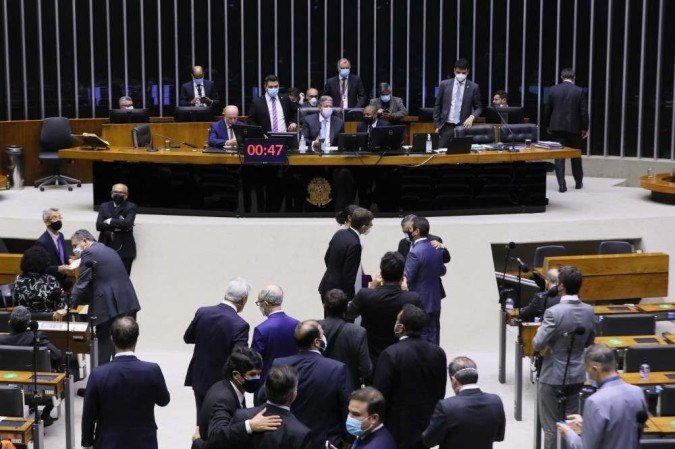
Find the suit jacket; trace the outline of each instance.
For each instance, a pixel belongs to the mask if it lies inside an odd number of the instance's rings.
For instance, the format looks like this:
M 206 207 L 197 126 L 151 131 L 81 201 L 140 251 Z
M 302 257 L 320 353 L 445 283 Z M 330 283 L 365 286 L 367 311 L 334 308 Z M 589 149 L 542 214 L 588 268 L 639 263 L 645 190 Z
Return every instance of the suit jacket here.
M 96 225 L 96 229 L 100 231 L 99 242 L 115 250 L 121 258 L 136 258 L 136 246 L 133 231 L 137 209 L 134 203 L 126 200 L 119 205 L 115 205 L 113 201 L 106 202 L 101 204 L 98 215 Z M 110 218 L 110 225 L 103 222 Z
M 399 444 L 399 449 L 422 448 L 421 434 L 426 428 L 432 415 L 436 403 L 444 397 L 446 384 L 446 357 L 444 351 L 438 346 L 418 337 L 408 337 L 385 349 L 379 357 L 372 385 L 384 395 L 386 402 L 385 424 Z
M 33 347 L 33 331 L 27 330 L 20 333 L 0 334 L 0 345 L 7 346 Z M 52 365 L 55 369 L 59 367 L 62 359 L 62 354 L 60 350 L 55 347 L 41 331 L 37 331 L 37 335 L 39 340 L 39 346 L 49 348 Z
M 406 258 L 407 258 L 412 243 L 408 238 L 404 238 L 400 240 L 398 247 L 398 252 Z M 451 256 L 447 247 L 443 247 L 442 251 L 443 253 L 443 263 L 446 264 L 450 262 Z M 442 238 L 434 235 L 429 234 L 427 238 L 430 241 L 437 241 L 442 244 L 443 242 Z M 445 298 L 446 294 L 441 280 L 439 278 L 441 293 L 441 299 Z
M 324 258 L 326 270 L 318 289 L 322 298 L 330 290 L 335 288 L 340 289 L 346 294 L 348 298 L 353 298 L 355 294 L 355 288 L 356 276 L 361 263 L 361 255 L 362 249 L 359 235 L 356 230 L 351 229 L 340 229 L 334 234 L 330 242 Z
M 541 372 L 539 379 L 541 383 L 552 385 L 562 385 L 568 350 L 572 336 L 563 336 L 563 333 L 572 332 L 580 326 L 586 330 L 583 335 L 577 335 L 574 341 L 566 383 L 569 385 L 582 383 L 586 380 L 586 376 L 583 365 L 583 352 L 585 348 L 593 343 L 595 335 L 595 318 L 593 307 L 578 300 L 567 300 L 563 302 L 562 298 L 560 303 L 546 310 L 543 321 L 534 338 L 533 342 L 535 351 L 540 351 L 548 346 L 548 351 L 544 357 Z
M 192 106 L 191 101 L 195 98 L 194 83 L 192 80 L 181 85 L 179 105 L 182 106 Z M 204 79 L 203 90 L 202 96 L 210 98 L 214 102 L 209 106 L 213 107 L 218 101 L 218 93 L 212 80 Z
M 401 290 L 400 285 L 386 284 L 376 289 L 362 288 L 348 305 L 347 317 L 352 320 L 361 315 L 361 325 L 366 329 L 367 335 L 368 347 L 373 366 L 376 367 L 378 358 L 381 352 L 398 341 L 393 331 L 397 316 L 405 304 L 411 304 L 422 308 L 422 303 L 417 293 Z
M 282 422 L 280 427 L 273 431 L 254 433 L 250 435 L 246 434 L 244 438 L 240 441 L 234 441 L 230 447 L 237 449 L 309 449 L 313 447 L 310 429 L 297 419 L 290 411 L 272 404 L 268 403 L 254 408 L 237 410 L 233 419 L 233 423 L 238 424 L 243 424 L 245 420 L 251 419 L 259 413 L 263 408 L 267 409 L 265 416 L 276 415 L 281 416 Z
M 247 346 L 248 342 L 249 324 L 244 321 L 229 304 L 221 304 L 199 308 L 190 324 L 186 330 L 183 338 L 185 343 L 195 345 L 192 358 L 187 371 L 185 382 L 185 386 L 192 386 L 194 391 L 201 395 L 205 395 L 212 385 L 222 379 L 224 366 L 235 346 Z
M 560 303 L 560 296 L 549 296 L 548 291 L 536 293 L 531 302 L 525 308 L 521 309 L 519 316 L 520 320 L 524 322 L 530 322 L 534 321 L 535 317 L 542 317 L 547 309 Z
M 110 363 L 95 368 L 89 377 L 85 395 L 82 416 L 82 446 L 92 446 L 96 449 L 157 449 L 156 424 L 154 414 L 154 405 L 165 406 L 170 402 L 170 395 L 159 365 L 139 360 L 134 356 L 115 357 Z
M 451 110 L 453 98 L 452 94 L 455 78 L 451 78 L 442 81 L 439 87 L 433 113 L 435 126 L 440 129 L 447 121 Z M 481 115 L 482 111 L 481 98 L 479 85 L 472 81 L 467 79 L 464 83 L 464 91 L 460 113 L 460 123 L 462 123 L 471 115 L 477 117 Z
M 438 445 L 440 449 L 466 448 L 479 449 L 492 449 L 494 441 L 503 441 L 505 432 L 505 414 L 502 402 L 499 396 L 483 392 L 479 388 L 460 391 L 456 396 L 444 399 L 438 402 L 434 411 L 429 425 L 422 435 L 425 447 L 432 447 Z
M 347 366 L 351 380 L 351 384 L 356 388 L 363 384 L 363 379 L 370 375 L 373 367 L 368 350 L 367 333 L 363 327 L 337 318 L 328 317 L 320 322 L 329 345 L 323 354 L 327 357 L 342 362 Z
M 385 425 L 378 430 L 369 434 L 362 438 L 359 438 L 358 449 L 397 449 L 398 447 L 394 438 Z
M 206 395 L 198 416 L 198 422 L 201 439 L 193 442 L 192 449 L 211 447 L 226 447 L 230 439 L 242 439 L 247 434 L 245 424 L 242 422 L 236 425 L 231 422 L 235 412 L 242 407 L 234 388 L 229 380 L 222 380 L 215 383 L 209 390 Z
M 347 94 L 348 98 L 348 108 L 361 108 L 365 107 L 367 98 L 365 90 L 361 79 L 356 75 L 350 74 L 348 78 L 348 90 Z M 341 82 L 338 75 L 327 79 L 322 95 L 327 95 L 332 97 L 334 107 L 340 107 L 342 103 L 340 92 L 341 92 L 340 87 Z
M 65 258 L 62 260 L 51 236 L 48 230 L 45 231 L 37 240 L 35 244 L 44 248 L 49 253 L 51 262 L 46 271 L 46 273 L 50 274 L 55 277 L 62 285 L 65 278 L 65 276 L 58 272 L 58 266 L 68 263 L 69 257 L 72 253 L 72 248 L 66 244 L 63 234 L 59 231 L 58 235 L 58 239 L 63 246 Z
M 211 124 L 209 129 L 208 140 L 208 145 L 211 147 L 223 147 L 229 139 L 227 125 L 224 119 L 221 119 Z M 237 119 L 235 125 L 241 125 L 245 123 Z
M 357 132 L 368 132 L 369 125 L 363 121 L 358 123 L 357 128 Z M 380 127 L 391 126 L 391 123 L 383 119 L 378 119 L 375 127 Z
M 436 312 L 440 312 L 440 302 L 443 296 L 442 294 L 440 277 L 446 274 L 447 270 L 443 262 L 443 252 L 437 250 L 431 245 L 427 239 L 414 243 L 406 259 L 405 268 L 405 274 L 407 281 L 409 290 L 417 292 L 424 306 L 424 310 L 428 313 Z
M 90 247 L 82 252 L 81 256 L 80 273 L 71 293 L 71 299 L 74 303 L 71 307 L 76 307 L 89 298 L 89 314 L 96 317 L 94 324 L 104 323 L 122 315 L 141 310 L 136 293 L 120 257 L 116 251 L 98 242 L 93 242 Z M 86 268 L 90 262 L 94 265 L 90 268 Z
M 263 366 L 261 374 L 261 378 L 263 382 L 271 366 L 273 361 L 277 358 L 285 357 L 297 354 L 298 350 L 294 337 L 295 328 L 299 323 L 299 321 L 287 315 L 282 311 L 271 314 L 264 321 L 254 329 L 251 348 L 260 353 L 263 359 Z
M 389 113 L 394 115 L 393 120 L 400 120 L 408 115 L 408 111 L 403 102 L 401 97 L 392 96 L 388 104 L 389 105 L 384 105 L 382 101 L 379 97 L 371 99 L 369 104 L 377 109 L 375 110 L 384 109 L 388 109 Z
M 574 83 L 563 81 L 563 82 L 550 88 L 548 96 L 548 104 L 546 110 L 546 120 L 549 132 L 564 132 L 580 134 L 582 130 L 588 130 L 589 126 L 589 121 L 587 100 L 582 88 L 575 85 Z
M 291 406 L 291 411 L 301 422 L 311 430 L 312 438 L 312 448 L 324 448 L 326 439 L 337 446 L 341 440 L 346 435 L 345 424 L 348 402 L 348 396 L 353 390 L 346 366 L 342 363 L 325 357 L 314 351 L 302 351 L 296 355 L 277 359 L 273 362 L 273 366 L 289 365 L 297 368 L 299 381 L 297 398 Z
M 266 93 L 261 96 L 254 98 L 249 108 L 248 122 L 253 125 L 257 125 L 262 127 L 264 132 L 270 132 L 272 129 L 272 124 L 266 100 Z M 295 103 L 290 102 L 287 97 L 278 96 L 277 98 L 280 102 L 284 115 L 287 128 L 292 123 L 297 122 L 297 107 Z
M 319 114 L 310 114 L 312 115 L 305 116 L 301 128 L 301 132 L 308 143 L 308 145 L 319 137 L 321 133 L 321 127 Z M 329 145 L 337 145 L 337 136 L 344 131 L 344 121 L 335 115 L 331 115 L 330 124 L 330 140 Z

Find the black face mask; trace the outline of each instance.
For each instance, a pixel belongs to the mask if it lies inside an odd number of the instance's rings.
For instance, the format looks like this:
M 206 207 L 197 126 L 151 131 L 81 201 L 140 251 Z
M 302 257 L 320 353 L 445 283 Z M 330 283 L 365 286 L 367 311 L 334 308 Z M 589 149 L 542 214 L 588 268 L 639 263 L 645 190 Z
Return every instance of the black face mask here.
M 48 226 L 53 230 L 58 232 L 62 227 L 62 222 L 60 219 L 59 221 L 53 222 Z
M 125 196 L 122 194 L 113 194 L 112 196 L 112 200 L 117 204 L 121 204 L 125 199 Z
M 553 297 L 558 296 L 558 287 L 557 285 L 552 287 L 547 291 L 547 295 L 550 297 Z
M 365 117 L 364 115 L 363 120 L 363 122 L 369 125 L 373 123 L 373 121 L 374 121 L 372 117 Z
M 414 240 L 413 239 L 413 235 L 412 231 L 407 231 L 406 233 L 410 241 Z

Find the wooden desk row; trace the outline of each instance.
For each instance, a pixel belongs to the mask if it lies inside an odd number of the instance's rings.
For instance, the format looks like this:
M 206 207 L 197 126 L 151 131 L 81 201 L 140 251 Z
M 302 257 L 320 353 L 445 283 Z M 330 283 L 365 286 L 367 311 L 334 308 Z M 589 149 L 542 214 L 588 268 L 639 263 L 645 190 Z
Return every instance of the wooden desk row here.
M 657 434 L 662 435 L 671 434 L 675 434 L 675 416 L 662 416 L 660 417 L 655 417 L 649 418 L 646 424 L 644 431 L 645 434 Z
M 32 426 L 34 421 L 32 419 L 13 417 L 5 417 L 0 420 L 0 440 L 8 440 L 15 444 L 21 444 L 28 445 L 32 440 Z
M 618 305 L 597 305 L 593 306 L 595 315 L 606 315 L 629 314 L 653 314 L 675 312 L 675 303 L 668 302 L 666 303 L 632 304 Z M 507 323 L 512 326 L 517 325 L 514 320 L 518 318 L 521 309 L 514 309 L 511 311 L 507 311 L 506 314 Z
M 91 333 L 89 328 L 89 324 L 84 322 L 70 322 L 70 349 L 75 354 L 88 354 L 90 350 L 89 346 L 91 337 Z M 57 348 L 63 352 L 67 348 L 66 327 L 66 322 L 44 321 L 38 321 L 39 326 L 39 330 L 43 332 L 46 338 Z
M 64 390 L 64 385 L 65 373 L 38 372 L 38 376 L 37 383 L 38 389 L 42 395 L 50 396 L 62 397 Z M 26 392 L 32 392 L 33 384 L 33 371 L 0 371 L 0 385 L 20 385 Z

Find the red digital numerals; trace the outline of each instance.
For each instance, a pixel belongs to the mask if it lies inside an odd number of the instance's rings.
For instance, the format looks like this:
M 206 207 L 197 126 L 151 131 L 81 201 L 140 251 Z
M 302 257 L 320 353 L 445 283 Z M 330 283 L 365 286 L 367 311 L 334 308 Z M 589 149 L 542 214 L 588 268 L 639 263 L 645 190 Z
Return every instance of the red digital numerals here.
M 249 156 L 256 156 L 260 157 L 265 156 L 278 156 L 282 154 L 283 148 L 284 146 L 280 144 L 272 144 L 268 146 L 265 146 L 261 144 L 250 144 L 246 146 L 246 151 Z

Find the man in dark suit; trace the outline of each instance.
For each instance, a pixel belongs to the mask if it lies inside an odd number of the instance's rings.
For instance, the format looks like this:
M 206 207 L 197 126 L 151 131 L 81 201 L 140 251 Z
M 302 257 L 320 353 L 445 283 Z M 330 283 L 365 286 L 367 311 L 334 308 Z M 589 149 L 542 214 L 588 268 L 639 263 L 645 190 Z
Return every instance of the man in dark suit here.
M 339 445 L 345 436 L 345 422 L 347 407 L 347 399 L 352 387 L 346 365 L 340 362 L 325 357 L 321 354 L 326 348 L 326 338 L 320 324 L 314 320 L 307 320 L 298 325 L 295 335 L 296 342 L 300 352 L 293 356 L 277 359 L 273 363 L 273 367 L 288 365 L 296 368 L 298 372 L 299 384 L 297 388 L 298 396 L 291 406 L 291 410 L 296 417 L 311 430 L 313 448 L 325 447 L 325 442 L 329 440 L 330 444 Z
M 561 72 L 562 82 L 549 89 L 545 123 L 548 123 L 548 133 L 566 147 L 581 149 L 583 145 L 582 141 L 588 137 L 589 120 L 587 100 L 582 88 L 575 85 L 575 74 L 573 68 L 564 68 Z M 571 163 L 573 176 L 575 180 L 575 188 L 580 190 L 583 186 L 583 171 L 581 158 L 572 158 Z M 565 159 L 555 159 L 556 174 L 560 192 L 566 192 L 565 171 Z
M 403 99 L 392 95 L 391 86 L 386 82 L 379 83 L 379 97 L 370 100 L 370 106 L 372 106 L 376 109 L 376 113 L 384 119 L 391 122 L 398 122 L 408 115 L 408 111 L 403 102 Z
M 360 290 L 348 306 L 347 319 L 355 319 L 361 315 L 361 325 L 366 329 L 369 352 L 373 367 L 377 366 L 378 357 L 386 348 L 396 343 L 397 339 L 392 330 L 397 320 L 397 316 L 405 304 L 411 304 L 421 308 L 422 304 L 417 293 L 402 289 L 405 260 L 398 252 L 387 252 L 382 258 L 380 264 L 380 275 L 373 283 L 372 288 L 365 288 Z
M 333 114 L 333 102 L 331 98 L 327 96 L 322 96 L 319 101 L 319 114 L 311 114 L 304 117 L 301 128 L 301 132 L 307 142 L 311 142 L 312 148 L 316 151 L 320 150 L 325 151 L 326 146 L 337 145 L 337 136 L 344 131 L 344 121 L 339 117 Z
M 111 196 L 112 201 L 106 202 L 101 204 L 98 215 L 96 224 L 96 228 L 100 233 L 99 238 L 99 242 L 115 250 L 121 258 L 127 272 L 130 275 L 132 265 L 136 255 L 136 246 L 133 231 L 137 209 L 136 205 L 128 200 L 128 187 L 123 184 L 116 184 L 112 187 Z
M 379 116 L 375 107 L 370 105 L 364 108 L 362 121 L 357 125 L 357 132 L 367 132 L 369 135 L 372 129 L 372 128 L 388 126 L 392 125 L 387 121 Z
M 413 220 L 411 236 L 412 247 L 406 260 L 405 275 L 409 290 L 418 293 L 428 316 L 428 322 L 423 337 L 432 343 L 439 344 L 440 334 L 440 320 L 441 300 L 443 296 L 442 285 L 440 277 L 446 274 L 446 268 L 443 261 L 443 252 L 438 250 L 429 242 L 428 237 L 430 226 L 428 220 L 423 217 L 417 217 Z
M 282 309 L 284 294 L 282 288 L 276 285 L 268 285 L 262 289 L 258 296 L 256 303 L 266 320 L 256 327 L 254 331 L 251 345 L 252 349 L 261 354 L 263 361 L 261 379 L 264 381 L 273 361 L 277 358 L 285 357 L 297 354 L 298 350 L 294 337 L 295 330 L 300 321 L 287 315 Z
M 423 310 L 407 303 L 398 316 L 394 331 L 399 339 L 397 343 L 385 349 L 379 357 L 372 386 L 381 391 L 387 402 L 387 407 L 384 422 L 398 443 L 400 449 L 417 449 L 423 447 L 421 436 L 428 424 L 436 403 L 444 397 L 446 382 L 446 355 L 440 347 L 420 338 L 426 322 L 426 315 Z
M 467 357 L 457 357 L 448 365 L 448 373 L 455 396 L 441 400 L 437 404 L 428 427 L 423 434 L 423 440 L 425 447 L 439 446 L 440 449 L 466 448 L 479 449 L 492 449 L 494 441 L 504 441 L 505 427 L 505 415 L 503 405 L 500 397 L 494 394 L 485 393 L 476 385 L 478 380 L 478 373 L 476 363 Z
M 234 105 L 227 105 L 223 111 L 223 119 L 212 123 L 209 129 L 208 142 L 209 147 L 237 147 L 237 140 L 232 126 L 244 124 L 243 122 L 238 120 L 239 112 L 238 107 Z
M 71 238 L 74 254 L 80 258 L 79 275 L 71 293 L 71 307 L 74 308 L 85 303 L 89 303 L 89 315 L 96 318 L 93 320 L 98 338 L 98 364 L 103 365 L 109 362 L 113 354 L 113 349 L 110 337 L 110 329 L 115 318 L 128 315 L 135 315 L 141 308 L 135 291 L 125 267 L 117 252 L 98 242 L 89 231 L 83 229 L 75 232 Z M 55 311 L 54 318 L 60 320 L 66 316 L 66 309 Z
M 250 284 L 243 278 L 236 278 L 229 281 L 223 301 L 218 305 L 199 308 L 190 324 L 186 330 L 183 338 L 185 343 L 195 345 L 192 358 L 186 374 L 185 385 L 193 388 L 196 404 L 197 414 L 200 409 L 204 398 L 210 387 L 222 378 L 222 369 L 235 346 L 248 346 L 249 325 L 238 315 L 244 308 L 251 288 Z
M 43 211 L 42 217 L 47 229 L 37 240 L 35 244 L 44 248 L 49 253 L 51 262 L 45 273 L 52 275 L 58 280 L 62 287 L 69 289 L 72 284 L 65 282 L 67 278 L 69 259 L 71 252 L 67 246 L 63 234 L 59 231 L 62 227 L 62 217 L 59 209 L 54 208 L 50 208 Z
M 467 79 L 470 70 L 468 60 L 460 59 L 455 62 L 454 69 L 454 78 L 443 80 L 439 86 L 434 108 L 434 123 L 439 136 L 439 147 L 446 147 L 448 140 L 454 136 L 454 128 L 458 126 L 471 127 L 476 117 L 480 116 L 482 112 L 480 89 L 476 83 Z
M 218 102 L 218 94 L 214 84 L 211 80 L 204 79 L 203 67 L 195 65 L 192 69 L 192 81 L 182 84 L 179 102 L 180 106 L 194 106 L 211 107 Z
M 293 132 L 297 131 L 296 117 L 297 109 L 296 104 L 289 101 L 287 97 L 280 97 L 279 92 L 279 81 L 277 76 L 270 74 L 265 77 L 265 94 L 256 98 L 254 98 L 249 109 L 248 120 L 250 124 L 261 126 L 264 132 Z
M 357 291 L 356 284 L 360 289 L 362 282 L 361 255 L 362 249 L 360 239 L 362 234 L 367 234 L 372 226 L 373 215 L 368 209 L 358 208 L 352 214 L 349 228 L 337 230 L 330 242 L 324 258 L 326 270 L 318 289 L 322 299 L 328 291 L 336 288 L 342 290 L 351 300 Z
M 264 432 L 250 434 L 239 440 L 233 440 L 229 447 L 240 449 L 307 449 L 319 447 L 312 444 L 312 438 L 310 429 L 294 416 L 290 409 L 298 394 L 298 377 L 297 370 L 290 366 L 279 366 L 271 369 L 265 383 L 265 388 L 267 403 L 254 408 L 237 410 L 232 421 L 234 425 L 239 425 L 245 420 L 251 420 L 261 414 L 272 415 L 277 415 L 280 419 L 281 424 L 277 429 Z
M 154 449 L 158 448 L 157 437 L 157 427 L 154 415 L 154 405 L 166 406 L 171 399 L 159 364 L 139 360 L 134 353 L 139 333 L 138 325 L 132 317 L 122 317 L 115 320 L 111 327 L 111 335 L 115 350 L 115 356 L 112 362 L 94 369 L 89 378 L 82 413 L 82 446 L 97 449 Z
M 366 93 L 362 81 L 357 75 L 351 74 L 351 64 L 348 59 L 344 58 L 339 60 L 337 65 L 338 75 L 327 79 L 322 95 L 326 95 L 331 97 L 335 105 L 344 109 L 351 108 L 363 108 L 367 102 Z
M 558 269 L 556 268 L 548 270 L 545 281 L 545 290 L 542 292 L 536 293 L 530 303 L 521 310 L 518 318 L 524 322 L 532 322 L 537 317 L 541 319 L 548 308 L 552 307 L 560 302 L 560 297 L 558 293 Z
M 348 410 L 349 412 L 346 424 L 348 432 L 357 438 L 351 448 L 368 449 L 397 449 L 398 447 L 392 435 L 384 424 L 385 409 L 386 409 L 384 396 L 376 389 L 372 387 L 365 387 L 350 393 Z
M 368 349 L 367 332 L 363 327 L 344 321 L 348 302 L 347 296 L 340 290 L 334 289 L 327 292 L 324 304 L 324 309 L 326 318 L 320 322 L 327 339 L 327 347 L 323 355 L 327 357 L 344 363 L 348 367 L 352 385 L 356 387 L 363 385 L 364 381 L 371 373 L 373 368 Z

